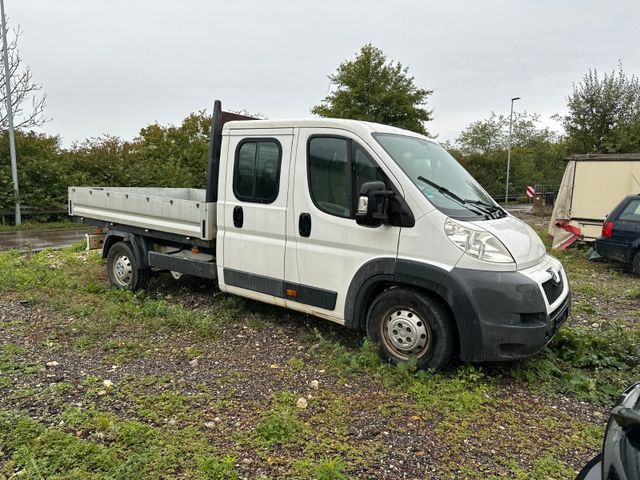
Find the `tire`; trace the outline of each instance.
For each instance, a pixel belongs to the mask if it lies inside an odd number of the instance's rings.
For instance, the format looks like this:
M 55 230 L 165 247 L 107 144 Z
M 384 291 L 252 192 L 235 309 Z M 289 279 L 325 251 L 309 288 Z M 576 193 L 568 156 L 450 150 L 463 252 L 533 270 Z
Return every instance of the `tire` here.
M 131 243 L 122 241 L 114 244 L 110 249 L 107 256 L 107 271 L 110 282 L 115 288 L 128 289 L 134 291 L 145 288 L 147 285 L 151 276 L 151 270 L 140 268 L 136 259 Z
M 638 251 L 633 258 L 631 266 L 632 266 L 632 272 L 637 275 L 640 275 L 640 251 Z
M 385 291 L 376 298 L 370 307 L 367 318 L 367 335 L 370 341 L 377 345 L 381 359 L 396 364 L 407 362 L 410 358 L 415 357 L 418 369 L 442 369 L 450 365 L 457 347 L 455 326 L 445 306 L 437 299 L 415 290 L 396 287 Z

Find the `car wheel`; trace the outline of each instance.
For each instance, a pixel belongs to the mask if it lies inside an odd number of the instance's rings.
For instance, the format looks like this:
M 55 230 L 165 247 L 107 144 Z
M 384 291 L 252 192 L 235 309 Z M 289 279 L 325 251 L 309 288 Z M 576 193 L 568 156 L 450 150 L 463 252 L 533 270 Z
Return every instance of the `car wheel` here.
M 429 368 L 442 369 L 451 363 L 456 347 L 455 327 L 447 310 L 440 300 L 415 290 L 395 287 L 385 291 L 376 298 L 370 307 L 367 320 L 367 336 L 378 348 L 380 356 L 385 360 L 395 364 L 406 362 L 412 358 L 416 359 L 417 367 L 423 369 Z
M 132 246 L 129 242 L 118 242 L 112 246 L 107 255 L 107 272 L 111 284 L 117 288 L 128 289 L 134 291 L 144 288 L 148 284 L 151 274 L 150 269 L 140 268 L 134 254 Z
M 637 251 L 632 261 L 632 270 L 636 275 L 640 275 L 640 251 Z

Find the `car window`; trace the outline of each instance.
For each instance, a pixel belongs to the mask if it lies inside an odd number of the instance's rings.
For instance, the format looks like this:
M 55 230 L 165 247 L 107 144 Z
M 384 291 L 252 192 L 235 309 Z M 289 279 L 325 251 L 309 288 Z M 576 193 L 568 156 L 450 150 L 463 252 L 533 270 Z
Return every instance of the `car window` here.
M 261 203 L 272 203 L 277 198 L 279 186 L 279 177 L 281 158 L 281 146 L 275 139 L 249 139 L 241 141 L 236 150 L 236 156 L 234 169 L 233 190 L 236 198 L 243 201 Z
M 309 142 L 308 149 L 308 172 L 310 193 L 314 203 L 323 212 L 333 215 L 346 218 L 354 218 L 355 206 L 361 187 L 364 183 L 375 181 L 383 181 L 387 187 L 391 184 L 382 170 L 362 146 L 349 139 L 337 137 L 312 137 Z
M 359 195 L 362 185 L 365 183 L 376 181 L 382 181 L 388 187 L 389 185 L 387 177 L 382 170 L 360 145 L 354 144 L 354 157 L 356 175 L 355 182 L 355 194 Z
M 317 207 L 324 212 L 341 217 L 351 217 L 352 209 L 352 196 L 350 166 L 348 148 L 348 140 L 343 138 L 323 137 L 316 137 L 309 140 L 308 155 L 308 170 L 310 194 Z
M 636 200 L 632 200 L 623 211 L 620 215 L 618 219 L 625 220 L 636 221 L 640 222 L 640 199 Z

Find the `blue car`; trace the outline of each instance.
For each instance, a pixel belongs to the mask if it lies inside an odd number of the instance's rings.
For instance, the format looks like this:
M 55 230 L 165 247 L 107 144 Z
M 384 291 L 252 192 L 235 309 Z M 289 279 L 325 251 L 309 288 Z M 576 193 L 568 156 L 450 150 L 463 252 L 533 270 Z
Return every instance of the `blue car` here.
M 603 445 L 602 453 L 587 464 L 576 478 L 576 480 L 640 480 L 640 382 L 628 388 L 621 396 L 612 411 L 607 425 Z
M 635 274 L 640 275 L 640 194 L 625 197 L 606 218 L 602 230 L 602 235 L 595 241 L 595 249 L 602 257 L 629 264 Z

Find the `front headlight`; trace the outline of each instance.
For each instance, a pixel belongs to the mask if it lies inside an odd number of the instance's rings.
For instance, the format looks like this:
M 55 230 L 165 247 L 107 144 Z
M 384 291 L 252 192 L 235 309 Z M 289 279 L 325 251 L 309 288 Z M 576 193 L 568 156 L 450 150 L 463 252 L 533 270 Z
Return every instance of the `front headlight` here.
M 480 260 L 497 263 L 513 263 L 514 261 L 506 247 L 492 234 L 484 230 L 470 228 L 462 225 L 448 218 L 445 222 L 445 232 L 450 241 L 465 253 Z

